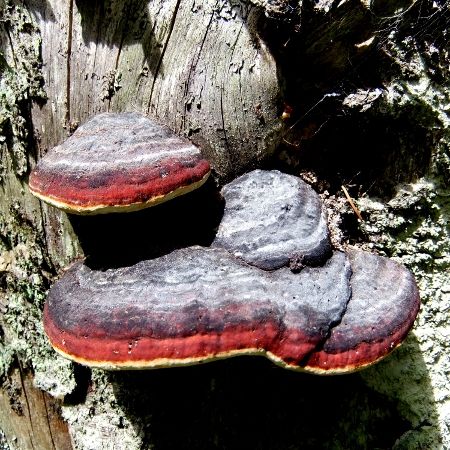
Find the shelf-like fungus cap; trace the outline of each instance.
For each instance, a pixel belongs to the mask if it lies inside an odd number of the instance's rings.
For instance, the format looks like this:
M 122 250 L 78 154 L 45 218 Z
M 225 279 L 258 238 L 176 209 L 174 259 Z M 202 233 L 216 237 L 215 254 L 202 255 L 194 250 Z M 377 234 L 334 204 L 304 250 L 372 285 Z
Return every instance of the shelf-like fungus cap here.
M 194 190 L 205 182 L 210 172 L 210 165 L 202 156 L 199 149 L 167 128 L 158 124 L 141 114 L 135 113 L 104 113 L 96 116 L 81 126 L 65 142 L 48 152 L 38 163 L 30 175 L 29 182 L 30 191 L 40 199 L 68 212 L 79 214 L 89 214 L 128 211 L 137 210 L 166 201 L 174 197 Z
M 191 247 L 148 261 L 143 261 L 131 267 L 101 271 L 93 270 L 80 262 L 71 267 L 51 289 L 44 310 L 44 329 L 54 348 L 66 357 L 89 366 L 112 369 L 169 367 L 196 363 L 243 354 L 263 354 L 283 367 L 320 374 L 334 374 L 354 371 L 379 361 L 400 344 L 413 324 L 419 305 L 417 289 L 413 278 L 405 268 L 385 258 L 358 251 L 350 251 L 350 257 L 338 251 L 321 267 L 307 267 L 299 273 L 283 268 L 270 272 L 246 264 L 223 249 Z
M 287 265 L 294 269 L 307 265 L 318 265 L 328 258 L 331 252 L 326 213 L 316 192 L 300 178 L 277 171 L 255 170 L 238 178 L 225 186 L 221 191 L 225 201 L 224 216 L 220 225 L 213 246 L 224 248 L 248 263 L 264 269 L 271 270 Z
M 346 310 L 341 322 L 332 329 L 330 336 L 319 350 L 313 352 L 305 362 L 306 369 L 313 372 L 329 374 L 350 372 L 372 365 L 387 355 L 403 341 L 413 324 L 420 307 L 419 293 L 413 276 L 405 267 L 387 258 L 357 250 L 349 250 L 348 254 L 352 269 L 351 286 L 352 294 Z
M 111 369 L 164 367 L 190 364 L 242 354 L 264 354 L 282 366 L 299 369 L 302 360 L 322 342 L 332 326 L 339 322 L 346 307 L 350 294 L 349 280 L 350 266 L 346 256 L 338 251 L 322 268 L 307 268 L 296 275 L 286 267 L 271 273 L 248 265 L 222 249 L 192 247 L 178 250 L 159 258 L 140 262 L 134 266 L 104 271 L 92 270 L 80 262 L 71 267 L 51 289 L 44 309 L 44 328 L 54 348 L 65 356 L 83 364 Z

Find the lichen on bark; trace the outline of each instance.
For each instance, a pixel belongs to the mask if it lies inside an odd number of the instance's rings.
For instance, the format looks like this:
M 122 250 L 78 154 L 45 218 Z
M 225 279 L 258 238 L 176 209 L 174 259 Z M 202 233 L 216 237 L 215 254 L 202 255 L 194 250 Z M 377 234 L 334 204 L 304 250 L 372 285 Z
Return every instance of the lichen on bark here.
M 0 35 L 0 144 L 2 152 L 8 150 L 11 154 L 15 173 L 22 178 L 28 171 L 28 154 L 30 135 L 30 101 L 42 101 L 46 99 L 46 94 L 43 88 L 44 80 L 40 70 L 42 62 L 40 52 L 41 42 L 39 32 L 35 22 L 25 7 L 10 0 L 4 0 L 0 6 L 0 22 L 2 29 Z M 0 167 L 0 182 L 4 175 L 5 167 Z
M 399 186 L 393 198 L 388 201 L 367 197 L 361 198 L 358 204 L 366 219 L 362 227 L 369 241 L 365 246 L 373 248 L 398 260 L 408 266 L 416 276 L 422 297 L 422 309 L 412 337 L 402 350 L 402 371 L 395 367 L 396 360 L 389 360 L 375 369 L 370 377 L 362 376 L 374 388 L 390 396 L 399 395 L 403 400 L 400 406 L 403 415 L 411 422 L 412 428 L 398 439 L 396 449 L 449 447 L 450 399 L 447 378 L 450 371 L 450 361 L 447 350 L 450 325 L 448 314 L 450 307 L 450 285 L 448 281 L 450 270 L 450 243 L 449 228 L 450 214 L 449 159 L 448 146 L 450 138 L 446 124 L 442 124 L 444 134 L 433 150 L 430 170 L 417 181 Z M 431 390 L 425 387 L 430 382 Z M 411 344 L 415 340 L 418 345 Z
M 19 364 L 33 369 L 35 385 L 60 398 L 73 389 L 74 382 L 71 364 L 61 359 L 54 359 L 54 355 L 44 336 L 41 320 L 41 313 L 47 290 L 54 275 L 54 266 L 48 254 L 45 235 L 40 225 L 40 218 L 30 213 L 34 203 L 28 204 L 25 179 L 35 152 L 33 129 L 31 121 L 31 102 L 41 102 L 45 100 L 44 81 L 41 71 L 40 37 L 39 30 L 32 16 L 25 6 L 12 1 L 5 1 L 0 6 L 0 45 L 0 162 L 2 169 L 0 176 L 2 194 L 0 200 L 0 298 L 1 302 L 0 319 L 0 381 L 7 383 L 10 368 Z
M 62 358 L 56 357 L 45 337 L 42 325 L 42 310 L 47 291 L 53 279 L 51 264 L 45 253 L 45 243 L 26 218 L 22 216 L 18 207 L 7 220 L 0 216 L 0 234 L 2 238 L 0 244 L 0 272 L 2 276 L 2 288 L 0 295 L 3 306 L 0 317 L 1 321 L 4 326 L 0 353 L 1 369 L 0 377 L 5 380 L 9 368 L 16 358 L 33 368 L 35 376 L 35 382 L 38 387 L 45 390 L 55 396 L 61 398 L 72 391 L 74 387 L 72 364 Z

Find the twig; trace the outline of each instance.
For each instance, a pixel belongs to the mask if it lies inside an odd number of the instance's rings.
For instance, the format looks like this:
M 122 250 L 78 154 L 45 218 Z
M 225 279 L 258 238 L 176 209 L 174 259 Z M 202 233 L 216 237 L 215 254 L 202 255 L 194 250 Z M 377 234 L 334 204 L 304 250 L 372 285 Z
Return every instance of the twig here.
M 361 214 L 359 210 L 356 206 L 349 194 L 346 188 L 342 185 L 341 186 L 341 187 L 343 191 L 346 198 L 354 212 L 360 221 L 364 221 Z

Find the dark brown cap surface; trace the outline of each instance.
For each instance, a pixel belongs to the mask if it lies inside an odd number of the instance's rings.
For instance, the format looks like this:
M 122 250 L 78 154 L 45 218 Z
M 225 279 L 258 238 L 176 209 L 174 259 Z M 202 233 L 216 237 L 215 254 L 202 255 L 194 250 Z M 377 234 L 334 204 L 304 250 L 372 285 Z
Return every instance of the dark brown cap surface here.
M 103 113 L 94 117 L 76 130 L 74 134 L 63 143 L 50 151 L 40 160 L 30 176 L 29 187 L 33 194 L 52 205 L 72 213 L 87 214 L 128 211 L 140 209 L 157 204 L 197 188 L 205 182 L 210 172 L 209 163 L 202 158 L 200 151 L 187 140 L 179 137 L 167 128 L 138 113 Z

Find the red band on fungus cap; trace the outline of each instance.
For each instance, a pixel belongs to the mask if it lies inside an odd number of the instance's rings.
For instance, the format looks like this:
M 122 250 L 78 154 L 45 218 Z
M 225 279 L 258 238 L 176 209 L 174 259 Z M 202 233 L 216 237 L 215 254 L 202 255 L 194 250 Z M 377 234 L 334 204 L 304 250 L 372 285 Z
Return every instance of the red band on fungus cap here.
M 30 191 L 42 200 L 71 213 L 86 214 L 127 211 L 140 209 L 160 203 L 195 189 L 205 182 L 210 172 L 209 162 L 203 159 L 199 150 L 187 140 L 179 137 L 167 128 L 156 123 L 139 113 L 124 113 L 118 114 L 104 113 L 94 117 L 76 130 L 74 134 L 63 143 L 50 151 L 40 160 L 30 175 L 29 184 Z

